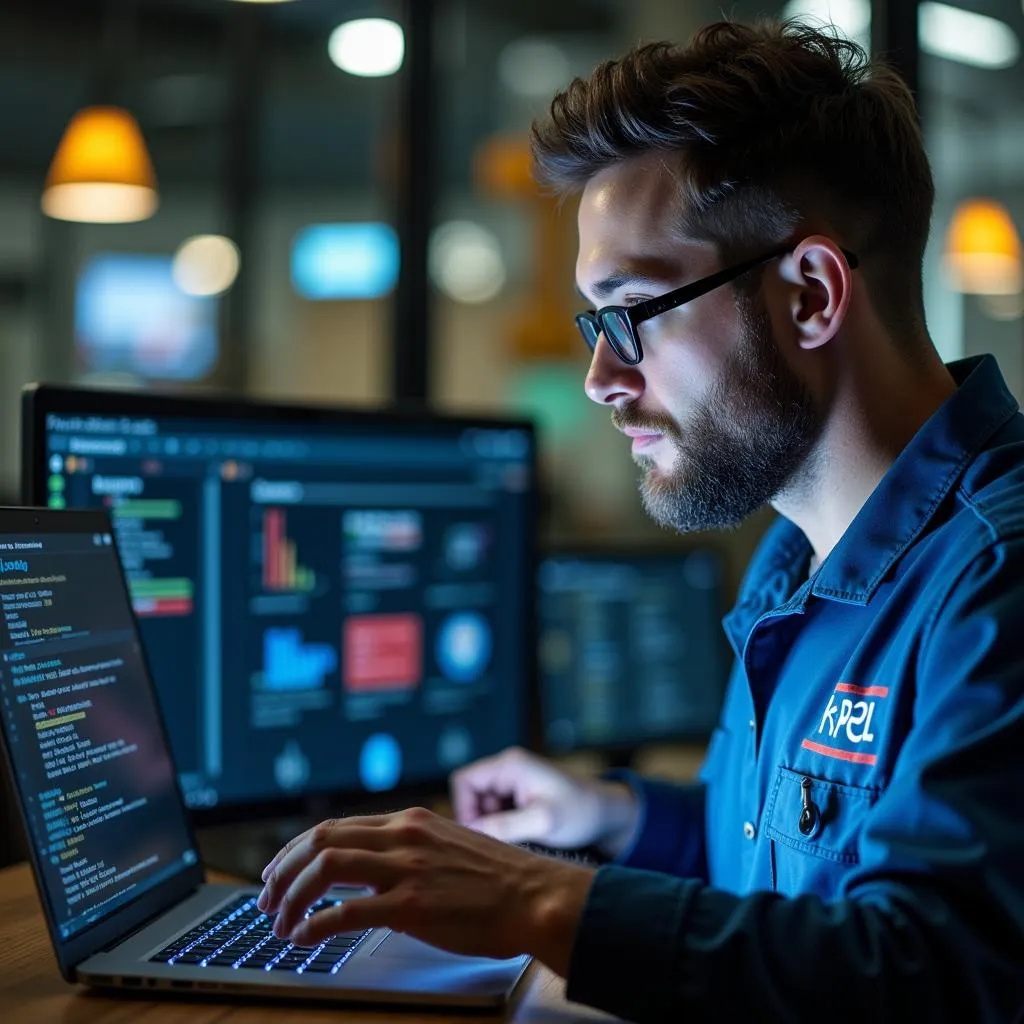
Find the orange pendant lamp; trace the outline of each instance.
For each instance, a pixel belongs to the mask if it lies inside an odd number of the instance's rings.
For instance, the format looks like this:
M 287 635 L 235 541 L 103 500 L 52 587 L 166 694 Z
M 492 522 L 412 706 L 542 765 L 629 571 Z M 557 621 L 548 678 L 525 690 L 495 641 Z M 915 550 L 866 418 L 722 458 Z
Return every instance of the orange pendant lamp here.
M 123 223 L 145 220 L 154 214 L 159 203 L 155 172 L 138 123 L 126 109 L 114 106 L 92 106 L 79 111 L 68 124 L 52 162 L 42 196 L 42 208 L 47 215 L 62 220 L 93 223 Z
M 955 211 L 947 232 L 944 260 L 946 270 L 954 287 L 960 292 L 983 295 L 1012 295 L 1020 292 L 1024 286 L 1024 262 L 1020 238 L 1009 211 L 1000 203 L 992 199 L 975 197 L 963 201 Z

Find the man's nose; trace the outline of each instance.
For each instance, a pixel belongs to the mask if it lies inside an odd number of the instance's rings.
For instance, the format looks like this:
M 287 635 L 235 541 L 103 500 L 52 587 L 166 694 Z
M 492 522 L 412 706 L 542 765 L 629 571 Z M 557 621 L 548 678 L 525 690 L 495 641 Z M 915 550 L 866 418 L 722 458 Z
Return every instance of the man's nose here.
M 584 385 L 587 396 L 594 402 L 604 405 L 619 405 L 636 399 L 644 392 L 644 378 L 638 367 L 625 364 L 617 356 L 602 332 L 598 337 Z

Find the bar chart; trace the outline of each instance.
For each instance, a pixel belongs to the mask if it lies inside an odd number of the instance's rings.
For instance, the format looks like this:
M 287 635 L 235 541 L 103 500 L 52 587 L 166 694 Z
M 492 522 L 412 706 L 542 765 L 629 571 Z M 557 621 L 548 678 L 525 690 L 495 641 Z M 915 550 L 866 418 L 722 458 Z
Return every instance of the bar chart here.
M 279 508 L 267 508 L 262 514 L 262 583 L 264 591 L 277 592 L 307 593 L 313 591 L 316 585 L 316 574 L 312 569 L 298 564 L 296 544 L 287 534 L 287 517 L 285 511 Z
M 316 689 L 325 685 L 328 676 L 337 669 L 338 662 L 336 650 L 328 644 L 305 643 L 299 628 L 267 628 L 263 637 L 264 657 L 263 686 L 268 690 L 283 691 Z

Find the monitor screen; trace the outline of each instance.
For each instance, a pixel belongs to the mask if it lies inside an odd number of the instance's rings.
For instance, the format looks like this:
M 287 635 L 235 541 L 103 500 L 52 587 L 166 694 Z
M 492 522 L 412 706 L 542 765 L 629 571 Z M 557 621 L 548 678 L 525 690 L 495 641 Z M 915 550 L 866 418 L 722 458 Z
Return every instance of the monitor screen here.
M 726 643 L 721 626 L 724 566 L 717 551 L 704 548 L 691 551 L 643 554 L 618 552 L 551 553 L 539 566 L 540 662 L 544 744 L 549 754 L 588 749 L 632 750 L 648 742 L 705 739 L 716 725 L 727 675 Z
M 57 936 L 66 941 L 198 861 L 174 773 L 107 520 L 93 513 L 96 532 L 71 532 L 74 515 L 46 517 L 50 530 L 9 533 L 8 519 L 28 520 L 27 512 L 0 510 L 0 691 L 3 733 L 34 857 Z
M 83 367 L 91 373 L 127 373 L 137 377 L 176 380 L 202 379 L 216 365 L 218 350 L 218 298 L 186 294 L 175 281 L 173 256 L 123 253 L 99 253 L 89 258 L 78 278 L 75 301 L 75 341 Z
M 311 795 L 380 793 L 416 783 L 442 785 L 451 768 L 527 739 L 533 603 L 534 439 L 529 423 L 302 409 L 124 393 L 42 388 L 26 397 L 30 500 L 53 507 L 102 505 L 110 512 L 188 805 L 217 811 L 204 820 L 226 819 L 229 807 L 253 809 Z

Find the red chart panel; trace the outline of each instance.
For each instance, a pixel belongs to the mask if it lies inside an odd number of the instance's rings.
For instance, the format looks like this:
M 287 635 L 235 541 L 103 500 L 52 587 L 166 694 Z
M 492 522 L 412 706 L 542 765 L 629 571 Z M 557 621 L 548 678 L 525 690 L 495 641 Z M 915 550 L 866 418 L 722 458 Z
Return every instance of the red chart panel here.
M 418 685 L 422 676 L 422 642 L 423 628 L 420 616 L 412 613 L 353 616 L 345 620 L 343 631 L 344 670 L 343 675 L 345 688 L 351 692 L 412 688 Z

